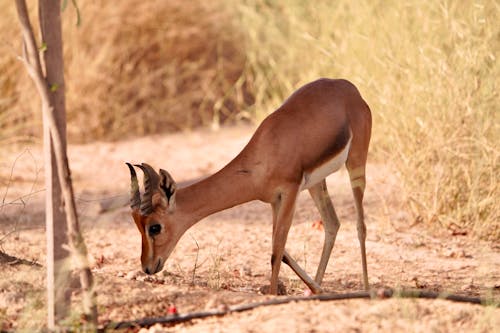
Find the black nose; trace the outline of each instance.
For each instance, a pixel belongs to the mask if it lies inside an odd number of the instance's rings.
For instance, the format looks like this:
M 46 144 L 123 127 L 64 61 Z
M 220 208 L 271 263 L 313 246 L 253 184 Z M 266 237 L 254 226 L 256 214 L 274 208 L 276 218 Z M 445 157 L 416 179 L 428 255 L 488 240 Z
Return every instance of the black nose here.
M 144 270 L 146 274 L 150 275 L 151 273 L 149 269 L 150 268 L 145 268 L 145 270 Z

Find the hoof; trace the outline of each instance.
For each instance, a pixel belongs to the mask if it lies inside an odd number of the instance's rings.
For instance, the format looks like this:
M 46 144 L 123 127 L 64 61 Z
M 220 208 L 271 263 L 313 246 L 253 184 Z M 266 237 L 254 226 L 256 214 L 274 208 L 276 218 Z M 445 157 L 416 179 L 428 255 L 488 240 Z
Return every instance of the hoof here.
M 277 295 L 287 295 L 287 291 L 285 286 L 283 282 L 282 281 L 278 281 L 278 290 Z M 266 285 L 259 288 L 259 292 L 262 294 L 270 294 L 270 285 Z

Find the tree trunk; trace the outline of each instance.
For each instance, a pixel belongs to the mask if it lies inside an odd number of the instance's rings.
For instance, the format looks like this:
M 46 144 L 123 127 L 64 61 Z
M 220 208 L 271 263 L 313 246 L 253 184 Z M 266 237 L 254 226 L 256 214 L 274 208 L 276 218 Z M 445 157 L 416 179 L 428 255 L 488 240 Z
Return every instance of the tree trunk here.
M 47 247 L 47 294 L 48 328 L 53 329 L 55 325 L 67 316 L 71 301 L 71 291 L 68 286 L 71 277 L 70 254 L 68 250 L 64 248 L 64 244 L 68 244 L 66 217 L 64 210 L 61 193 L 61 187 L 58 177 L 57 164 L 55 160 L 54 148 L 50 133 L 49 122 L 44 118 L 44 160 L 46 192 L 46 225 Z M 49 96 L 57 126 L 60 132 L 62 148 L 66 151 L 65 96 L 62 49 L 61 21 L 59 1 L 40 0 L 39 7 L 39 17 L 42 41 L 46 46 L 44 57 L 46 80 L 49 85 L 56 87 Z
M 86 247 L 80 232 L 73 192 L 70 172 L 66 152 L 65 136 L 57 122 L 64 122 L 65 107 L 64 102 L 64 84 L 62 54 L 62 44 L 60 14 L 60 0 L 40 0 L 40 20 L 42 33 L 47 50 L 54 47 L 54 58 L 46 54 L 46 69 L 47 77 L 44 76 L 25 1 L 21 0 L 16 0 L 16 6 L 22 30 L 24 43 L 24 63 L 27 70 L 34 82 L 42 100 L 42 108 L 44 123 L 50 134 L 50 140 L 53 153 L 49 160 L 46 160 L 46 166 L 55 161 L 57 175 L 61 186 L 62 201 L 67 222 L 67 235 L 69 246 L 73 261 L 80 274 L 80 282 L 82 287 L 83 309 L 86 318 L 94 329 L 97 327 L 97 310 L 92 275 L 88 263 Z M 56 107 L 61 116 L 57 118 Z M 61 96 L 55 93 L 62 89 Z M 52 178 L 52 174 L 47 172 L 48 176 Z M 57 288 L 60 282 L 56 280 Z M 52 228 L 56 227 L 52 223 Z

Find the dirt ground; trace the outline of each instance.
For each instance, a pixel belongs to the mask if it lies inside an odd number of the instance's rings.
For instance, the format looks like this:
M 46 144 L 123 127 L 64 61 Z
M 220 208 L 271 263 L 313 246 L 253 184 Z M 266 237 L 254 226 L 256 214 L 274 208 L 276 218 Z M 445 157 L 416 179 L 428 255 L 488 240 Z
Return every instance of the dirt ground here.
M 129 174 L 124 162 L 145 162 L 168 170 L 177 181 L 187 181 L 215 172 L 232 158 L 246 143 L 253 131 L 252 127 L 232 127 L 213 132 L 207 130 L 154 136 L 114 143 L 99 143 L 69 146 L 69 155 L 81 221 L 97 286 L 100 323 L 166 315 L 169 304 L 174 304 L 180 313 L 213 309 L 274 298 L 258 291 L 268 283 L 270 272 L 271 230 L 271 209 L 267 204 L 252 202 L 215 214 L 198 223 L 184 235 L 161 273 L 149 278 L 140 272 L 140 237 L 129 214 L 129 208 L 121 204 L 128 199 Z M 475 240 L 471 236 L 445 230 L 431 229 L 429 225 L 413 221 L 401 204 L 402 192 L 391 166 L 370 162 L 368 169 L 365 209 L 368 232 L 367 244 L 369 280 L 372 287 L 413 288 L 500 299 L 500 244 Z M 307 301 L 260 308 L 242 313 L 195 321 L 166 328 L 155 326 L 148 331 L 225 332 L 332 332 L 410 331 L 415 332 L 500 332 L 500 308 L 438 300 L 392 299 L 385 300 L 354 300 L 330 302 Z M 42 328 L 45 321 L 45 233 L 43 207 L 43 162 L 41 145 L 26 147 L 11 147 L 0 150 L 0 250 L 5 254 L 0 257 L 0 328 L 5 330 Z M 346 172 L 342 170 L 328 178 L 328 187 L 342 224 L 324 280 L 324 288 L 329 292 L 342 293 L 361 290 L 361 262 L 355 224 L 355 210 Z M 300 195 L 286 249 L 313 276 L 319 261 L 324 233 L 313 225 L 319 216 L 310 197 L 305 192 Z M 280 275 L 289 295 L 303 295 L 305 287 L 289 268 L 283 265 Z M 79 293 L 74 291 L 73 303 L 79 304 Z

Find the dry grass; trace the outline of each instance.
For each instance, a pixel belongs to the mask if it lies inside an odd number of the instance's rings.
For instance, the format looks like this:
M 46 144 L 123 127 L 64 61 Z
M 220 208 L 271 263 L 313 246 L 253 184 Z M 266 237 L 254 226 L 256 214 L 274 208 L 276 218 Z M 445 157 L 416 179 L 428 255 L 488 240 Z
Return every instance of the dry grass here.
M 329 1 L 273 1 L 243 0 L 239 7 L 244 26 L 253 28 L 246 32 L 247 67 L 244 78 L 256 98 L 254 116 L 259 119 L 272 110 L 297 86 L 320 76 L 349 78 L 358 86 L 370 105 L 374 116 L 374 127 L 371 147 L 372 158 L 394 164 L 403 185 L 405 198 L 416 220 L 451 228 L 457 232 L 471 232 L 482 237 L 500 240 L 499 172 L 499 152 L 500 114 L 498 110 L 500 69 L 497 58 L 500 51 L 499 3 L 490 1 L 434 1 L 430 2 L 402 1 L 338 1 L 334 5 Z
M 228 17 L 228 10 L 219 2 L 147 1 L 130 0 L 119 4 L 104 1 L 80 2 L 82 21 L 80 28 L 76 24 L 76 13 L 69 5 L 63 14 L 64 48 L 66 70 L 68 134 L 72 141 L 92 141 L 96 139 L 121 139 L 125 137 L 190 128 L 201 125 L 218 124 L 237 112 L 243 103 L 237 103 L 233 91 L 242 71 L 244 59 L 237 43 L 240 38 Z M 8 39 L 10 45 L 0 59 L 0 70 L 8 74 L 0 79 L 1 102 L 0 107 L 0 142 L 11 141 L 13 136 L 40 135 L 40 120 L 38 116 L 38 100 L 24 97 L 35 94 L 32 84 L 15 58 L 20 51 L 19 33 L 12 3 L 4 0 L 0 4 L 7 14 L 0 24 L 4 40 Z
M 81 3 L 83 25 L 77 29 L 74 11 L 66 9 L 64 21 L 69 134 L 73 141 L 90 141 L 96 139 L 117 139 L 126 136 L 189 128 L 200 125 L 216 125 L 228 119 L 250 119 L 257 122 L 277 107 L 288 94 L 301 84 L 321 76 L 349 78 L 358 86 L 372 108 L 374 121 L 371 158 L 393 164 L 404 189 L 403 196 L 416 221 L 496 240 L 500 239 L 499 151 L 496 145 L 500 134 L 499 91 L 500 68 L 498 62 L 500 47 L 499 2 L 486 0 L 470 1 L 342 1 L 254 0 L 199 2 L 129 0 L 118 4 L 102 1 Z M 38 101 L 23 97 L 33 93 L 32 85 L 14 58 L 19 48 L 17 27 L 11 2 L 0 0 L 0 8 L 5 15 L 1 22 L 3 43 L 0 61 L 0 143 L 39 134 L 37 117 Z

